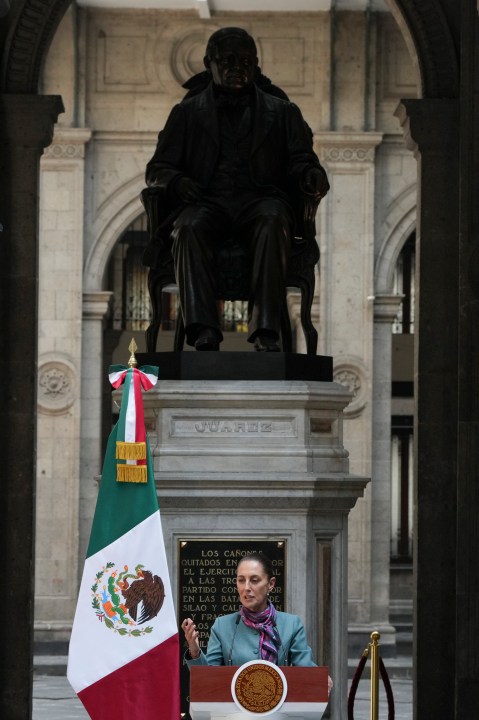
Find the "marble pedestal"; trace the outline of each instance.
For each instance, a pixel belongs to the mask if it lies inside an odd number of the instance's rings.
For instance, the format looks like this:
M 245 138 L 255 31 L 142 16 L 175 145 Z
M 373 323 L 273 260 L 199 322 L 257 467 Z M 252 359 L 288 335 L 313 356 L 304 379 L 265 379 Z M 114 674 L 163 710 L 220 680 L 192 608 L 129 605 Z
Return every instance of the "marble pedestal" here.
M 337 720 L 347 717 L 347 533 L 349 512 L 369 480 L 348 474 L 348 454 L 343 445 L 343 410 L 350 400 L 350 394 L 343 386 L 330 382 L 299 381 L 160 380 L 158 387 L 144 395 L 145 413 L 152 451 L 166 545 L 172 576 L 173 588 L 177 587 L 179 541 L 191 539 L 286 539 L 286 609 L 301 616 L 306 626 L 309 640 L 319 663 L 329 665 L 336 689 L 331 699 L 333 716 Z M 323 560 L 325 547 L 331 564 L 326 574 Z

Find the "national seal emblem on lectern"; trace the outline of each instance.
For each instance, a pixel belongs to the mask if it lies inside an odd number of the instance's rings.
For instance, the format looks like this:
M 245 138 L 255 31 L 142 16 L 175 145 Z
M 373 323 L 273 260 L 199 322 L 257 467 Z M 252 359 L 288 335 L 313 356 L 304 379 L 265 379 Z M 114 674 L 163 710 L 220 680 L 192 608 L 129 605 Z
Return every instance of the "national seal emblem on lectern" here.
M 278 710 L 283 703 L 287 692 L 287 681 L 281 669 L 269 661 L 263 660 L 255 660 L 246 663 L 237 670 L 233 678 L 231 688 L 234 701 L 239 708 L 261 716 L 267 715 Z

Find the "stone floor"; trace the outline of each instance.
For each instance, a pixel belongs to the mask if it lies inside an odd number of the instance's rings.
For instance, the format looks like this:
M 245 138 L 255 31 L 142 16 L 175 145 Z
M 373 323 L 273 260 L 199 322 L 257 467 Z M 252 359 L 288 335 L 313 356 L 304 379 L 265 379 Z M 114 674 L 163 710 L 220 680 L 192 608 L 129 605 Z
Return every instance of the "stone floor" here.
M 412 720 L 412 680 L 408 679 L 392 679 L 391 684 L 394 698 L 395 720 Z M 359 685 L 354 704 L 354 720 L 370 720 L 371 715 L 370 710 L 370 685 L 369 681 L 362 681 Z M 379 720 L 385 720 L 388 716 L 388 710 L 387 701 L 382 687 L 380 687 L 380 697 Z
M 40 675 L 34 677 L 33 698 L 33 709 L 32 720 L 88 720 L 88 715 L 71 688 L 65 676 L 53 675 Z M 391 683 L 395 702 L 395 720 L 412 720 L 412 681 L 408 679 L 392 679 Z M 370 707 L 369 703 L 370 683 L 366 680 L 362 680 L 357 691 L 354 707 L 354 720 L 370 720 Z M 385 720 L 387 716 L 387 704 L 381 688 L 380 695 L 380 705 L 379 720 Z

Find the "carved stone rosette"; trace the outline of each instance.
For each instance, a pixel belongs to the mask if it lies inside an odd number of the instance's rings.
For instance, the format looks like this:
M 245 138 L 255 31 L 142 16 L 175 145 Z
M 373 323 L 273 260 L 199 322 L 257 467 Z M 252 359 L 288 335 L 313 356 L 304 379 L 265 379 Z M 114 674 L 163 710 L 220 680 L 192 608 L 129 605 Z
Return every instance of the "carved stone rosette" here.
M 345 417 L 352 418 L 359 416 L 366 405 L 366 373 L 358 359 L 346 359 L 342 358 L 340 363 L 335 364 L 333 375 L 333 380 L 348 389 L 353 395 L 351 402 L 343 411 Z
M 40 360 L 38 375 L 38 395 L 37 399 L 39 411 L 48 415 L 58 415 L 65 414 L 75 401 L 76 393 L 76 373 L 74 367 L 66 358 L 50 357 L 43 356 Z

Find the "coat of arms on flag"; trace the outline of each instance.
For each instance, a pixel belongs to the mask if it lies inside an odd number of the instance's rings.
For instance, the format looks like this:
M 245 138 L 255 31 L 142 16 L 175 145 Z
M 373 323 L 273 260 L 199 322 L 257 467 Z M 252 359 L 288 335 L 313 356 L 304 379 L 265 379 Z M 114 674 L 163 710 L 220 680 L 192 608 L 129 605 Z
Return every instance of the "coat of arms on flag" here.
M 147 367 L 137 369 L 130 359 L 130 368 L 115 366 L 110 369 L 110 379 L 114 387 L 124 386 L 119 419 L 109 438 L 70 643 L 67 677 L 93 720 L 178 720 L 180 716 L 179 665 L 179 641 L 151 456 L 145 429 L 142 393 L 155 385 L 159 368 Z
M 99 621 L 104 622 L 106 628 L 111 629 L 123 636 L 139 637 L 143 634 L 153 632 L 152 626 L 138 627 L 157 615 L 162 606 L 164 598 L 164 586 L 160 577 L 147 570 L 140 564 L 135 568 L 135 573 L 129 573 L 127 564 L 122 572 L 118 572 L 113 562 L 109 562 L 96 573 L 91 589 L 92 593 L 92 607 Z

